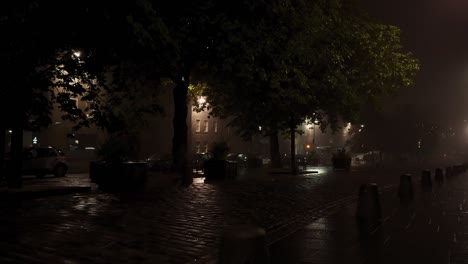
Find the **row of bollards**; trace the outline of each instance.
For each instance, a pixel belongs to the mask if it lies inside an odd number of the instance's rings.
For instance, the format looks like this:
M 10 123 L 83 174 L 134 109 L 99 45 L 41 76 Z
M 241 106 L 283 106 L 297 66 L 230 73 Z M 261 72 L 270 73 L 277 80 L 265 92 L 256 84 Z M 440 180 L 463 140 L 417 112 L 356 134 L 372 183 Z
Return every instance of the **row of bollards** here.
M 409 174 L 404 174 L 400 176 L 400 183 L 398 193 L 400 198 L 403 199 L 408 200 L 412 199 L 414 195 L 412 181 L 412 176 Z
M 375 230 L 375 226 L 379 225 L 381 221 L 382 215 L 378 187 L 374 182 L 370 184 L 363 184 L 360 186 L 356 215 L 360 229 L 369 235 L 369 231 Z M 413 183 L 411 174 L 402 174 L 400 177 L 400 182 L 398 190 L 398 195 L 401 202 L 408 202 L 412 200 L 414 196 Z M 459 174 L 468 170 L 468 164 L 458 164 L 460 165 L 449 166 L 445 167 L 445 174 L 443 168 L 435 168 L 434 179 L 437 182 L 444 182 L 444 177 L 448 178 Z M 425 189 L 431 188 L 433 184 L 430 170 L 422 170 L 421 175 L 421 186 Z
M 219 261 L 220 264 L 270 264 L 270 258 L 266 241 L 266 234 L 264 229 L 255 225 L 238 225 L 225 229 L 221 238 Z M 379 189 L 377 183 L 369 183 L 360 185 L 356 216 L 361 234 L 367 236 L 376 231 L 381 223 L 382 215 L 382 210 L 379 195 Z M 409 201 L 413 199 L 414 193 L 411 174 L 401 174 L 398 192 L 401 201 Z M 445 167 L 445 176 L 442 168 L 435 168 L 434 180 L 437 182 L 443 182 L 445 178 L 456 175 L 468 170 L 468 164 Z M 433 184 L 430 170 L 423 170 L 421 173 L 421 184 L 423 188 L 431 188 Z

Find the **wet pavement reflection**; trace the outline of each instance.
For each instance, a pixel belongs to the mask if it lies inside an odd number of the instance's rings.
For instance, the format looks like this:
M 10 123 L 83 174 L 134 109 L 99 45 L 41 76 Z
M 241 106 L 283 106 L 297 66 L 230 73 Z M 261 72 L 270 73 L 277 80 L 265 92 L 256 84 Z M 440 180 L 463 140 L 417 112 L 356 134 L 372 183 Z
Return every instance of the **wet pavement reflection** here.
M 380 225 L 370 226 L 360 226 L 356 218 L 356 204 L 350 205 L 344 209 L 321 218 L 290 236 L 273 244 L 270 248 L 273 263 L 378 263 L 466 263 L 466 258 L 468 254 L 466 233 L 468 220 L 466 206 L 466 193 L 468 189 L 468 173 L 464 173 L 444 183 L 439 183 L 428 189 L 415 184 L 415 200 L 401 202 L 395 188 L 390 188 L 380 194 L 383 210 L 383 215 Z
M 267 175 L 251 172 L 252 177 L 239 180 L 208 184 L 203 183 L 203 178 L 196 179 L 194 184 L 186 189 L 175 185 L 165 185 L 151 179 L 147 187 L 139 193 L 131 194 L 116 194 L 106 193 L 96 190 L 90 193 L 51 197 L 22 201 L 15 204 L 0 202 L 0 234 L 3 238 L 0 242 L 0 263 L 45 263 L 187 263 L 217 251 L 220 233 L 224 227 L 237 224 L 255 224 L 267 229 L 267 238 L 270 243 L 281 239 L 323 216 L 346 207 L 356 201 L 356 192 L 360 183 L 376 176 L 374 174 L 355 172 L 337 172 L 324 168 L 318 173 L 297 175 Z M 387 185 L 398 180 L 398 174 L 381 175 L 380 182 Z M 330 242 L 322 243 L 310 238 L 310 244 L 317 248 L 332 248 Z M 155 174 L 150 177 L 161 177 Z

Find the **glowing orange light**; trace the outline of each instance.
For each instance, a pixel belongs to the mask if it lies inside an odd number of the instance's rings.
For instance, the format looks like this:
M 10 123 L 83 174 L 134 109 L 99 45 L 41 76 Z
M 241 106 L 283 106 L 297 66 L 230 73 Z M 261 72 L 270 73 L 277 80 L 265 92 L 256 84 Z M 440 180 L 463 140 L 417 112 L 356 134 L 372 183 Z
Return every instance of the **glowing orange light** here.
M 310 147 L 310 144 L 307 144 L 306 147 L 308 149 L 310 149 L 311 145 Z

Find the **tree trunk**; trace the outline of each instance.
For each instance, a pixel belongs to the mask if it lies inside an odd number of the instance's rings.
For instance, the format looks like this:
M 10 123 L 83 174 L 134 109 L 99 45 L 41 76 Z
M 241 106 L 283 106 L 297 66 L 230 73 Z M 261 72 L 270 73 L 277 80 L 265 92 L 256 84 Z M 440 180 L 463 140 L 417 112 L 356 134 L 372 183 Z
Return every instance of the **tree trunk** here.
M 269 136 L 270 138 L 270 149 L 271 167 L 274 168 L 280 168 L 282 167 L 281 163 L 281 159 L 279 147 L 278 131 L 275 129 L 271 131 Z
M 298 169 L 296 165 L 295 145 L 295 128 L 296 128 L 293 124 L 290 128 L 290 133 L 291 141 L 290 139 L 291 145 L 290 143 L 291 153 L 291 172 L 294 176 L 295 175 L 298 173 Z
M 174 131 L 172 145 L 173 169 L 180 177 L 184 185 L 190 185 L 192 182 L 192 175 L 189 170 L 187 152 L 187 117 L 188 103 L 187 99 L 188 95 L 189 73 L 180 76 L 176 81 L 176 85 L 173 91 L 174 108 L 173 127 Z
M 10 158 L 10 162 L 8 170 L 7 178 L 8 188 L 22 188 L 22 176 L 21 169 L 22 171 L 23 148 L 23 129 L 21 125 L 17 124 L 12 130 Z

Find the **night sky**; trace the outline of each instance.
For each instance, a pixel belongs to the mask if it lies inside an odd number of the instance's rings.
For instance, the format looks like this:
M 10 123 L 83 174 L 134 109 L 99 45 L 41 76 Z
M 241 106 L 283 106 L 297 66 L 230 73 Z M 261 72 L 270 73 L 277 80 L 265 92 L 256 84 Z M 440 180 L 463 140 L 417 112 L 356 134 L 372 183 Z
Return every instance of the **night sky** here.
M 411 104 L 416 108 L 423 111 L 436 122 L 442 123 L 458 122 L 458 120 L 468 119 L 468 79 L 468 1 L 464 0 L 362 0 L 370 15 L 380 22 L 397 26 L 401 28 L 403 45 L 419 59 L 421 64 L 421 69 L 417 77 L 415 86 L 402 92 L 397 101 L 401 104 Z

